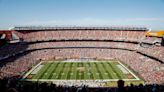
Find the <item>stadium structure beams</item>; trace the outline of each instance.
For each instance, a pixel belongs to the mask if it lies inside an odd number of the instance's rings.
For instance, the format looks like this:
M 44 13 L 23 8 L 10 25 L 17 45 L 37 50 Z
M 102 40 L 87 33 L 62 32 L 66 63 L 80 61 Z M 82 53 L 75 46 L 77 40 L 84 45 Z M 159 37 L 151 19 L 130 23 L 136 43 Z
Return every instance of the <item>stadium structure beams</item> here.
M 23 27 L 15 27 L 10 30 L 23 31 L 27 31 L 25 30 L 34 31 L 50 31 L 61 30 L 65 31 L 63 30 L 71 30 L 69 31 L 74 30 L 105 30 L 103 31 L 108 30 L 119 30 L 117 31 L 122 30 L 124 30 L 127 31 L 125 30 L 130 31 L 128 30 L 135 31 L 148 31 L 149 29 L 145 27 L 91 27 L 77 26 L 69 26 L 71 27 L 67 26 L 61 27 L 62 26 L 50 27 L 44 27 L 30 26 L 26 26 L 28 27 L 25 26 Z

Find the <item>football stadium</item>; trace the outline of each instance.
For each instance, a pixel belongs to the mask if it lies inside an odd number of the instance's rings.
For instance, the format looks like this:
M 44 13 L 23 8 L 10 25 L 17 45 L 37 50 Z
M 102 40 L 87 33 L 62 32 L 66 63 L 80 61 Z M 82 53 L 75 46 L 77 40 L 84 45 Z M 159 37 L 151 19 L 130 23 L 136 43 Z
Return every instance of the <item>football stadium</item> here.
M 81 87 L 86 86 L 90 88 L 97 88 L 116 87 L 119 80 L 123 80 L 126 86 L 132 84 L 137 85 L 153 85 L 151 84 L 162 85 L 164 82 L 164 55 L 163 38 L 159 37 L 153 37 L 147 36 L 149 29 L 144 27 L 92 27 L 76 26 L 66 27 L 58 26 L 54 27 L 22 26 L 17 26 L 7 30 L 0 30 L 1 37 L 0 58 L 0 79 L 9 79 L 25 85 L 31 87 L 30 84 L 37 85 L 34 83 L 41 83 L 41 85 L 45 83 L 58 86 L 59 90 L 61 86 L 72 87 Z

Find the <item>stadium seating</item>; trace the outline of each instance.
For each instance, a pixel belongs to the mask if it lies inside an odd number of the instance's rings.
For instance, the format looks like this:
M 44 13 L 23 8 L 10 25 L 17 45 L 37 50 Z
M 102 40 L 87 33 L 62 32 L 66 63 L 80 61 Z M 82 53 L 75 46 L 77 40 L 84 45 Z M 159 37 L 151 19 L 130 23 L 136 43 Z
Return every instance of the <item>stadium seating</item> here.
M 77 30 L 79 31 L 75 30 L 76 31 L 70 30 L 63 30 L 65 31 L 61 30 L 57 31 L 53 30 L 55 31 L 38 31 L 25 33 L 21 33 L 15 32 L 15 34 L 16 34 L 20 37 L 24 39 L 24 41 L 30 42 L 33 41 L 39 41 L 56 40 L 64 40 L 62 39 L 69 40 L 74 40 L 72 39 L 77 40 L 111 40 L 128 41 L 138 41 L 138 42 L 146 37 L 144 37 L 144 32 L 130 31 L 116 31 L 110 30 L 112 31 L 108 30 L 110 31 L 99 30 L 93 31 L 95 30 L 90 31 L 92 30 Z
M 0 56 L 0 79 L 12 77 L 16 76 L 21 78 L 24 74 L 26 72 L 38 63 L 43 60 L 63 59 L 76 58 L 86 58 L 109 59 L 117 59 L 131 68 L 143 78 L 146 82 L 146 84 L 160 84 L 164 83 L 164 64 L 161 62 L 164 62 L 164 47 L 160 46 L 151 45 L 146 47 L 140 45 L 141 42 L 147 41 L 152 42 L 158 38 L 149 38 L 145 37 L 143 31 L 119 30 L 120 31 L 112 30 L 89 30 L 63 30 L 45 31 L 47 30 L 42 31 L 38 31 L 24 32 L 15 31 L 13 32 L 23 39 L 23 42 L 18 43 L 14 44 L 7 44 L 0 48 L 1 53 Z

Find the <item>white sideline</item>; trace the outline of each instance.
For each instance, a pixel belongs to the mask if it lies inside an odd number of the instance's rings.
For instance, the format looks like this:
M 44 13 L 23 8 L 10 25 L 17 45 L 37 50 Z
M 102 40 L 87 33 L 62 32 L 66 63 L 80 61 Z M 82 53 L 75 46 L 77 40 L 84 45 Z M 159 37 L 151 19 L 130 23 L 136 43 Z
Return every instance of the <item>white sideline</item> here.
M 39 63 L 28 72 L 23 76 L 23 80 L 24 79 L 32 72 L 40 65 L 41 65 L 42 62 Z
M 116 61 L 121 65 L 127 70 L 138 80 L 140 80 L 140 78 L 139 78 L 131 71 L 126 67 L 119 61 Z
M 60 80 L 56 79 L 26 79 L 26 81 L 49 81 L 53 82 L 58 81 L 89 81 L 87 82 L 92 81 L 106 82 L 117 81 L 120 79 L 106 79 L 100 80 L 102 79 L 98 80 L 99 79 L 93 80 L 75 80 L 77 79 L 73 80 L 69 80 L 65 79 L 66 80 L 62 80 L 58 79 Z M 121 80 L 128 81 L 135 81 L 139 79 L 123 79 Z
M 108 82 L 116 82 L 120 79 L 114 79 L 100 80 L 61 80 L 47 79 L 26 79 L 26 81 L 36 81 L 45 82 L 49 82 L 53 83 L 57 85 L 70 86 L 81 86 L 85 85 L 89 87 L 104 87 L 104 85 Z M 138 79 L 122 79 L 125 81 L 133 81 Z
M 118 68 L 125 74 L 129 74 L 129 70 L 128 72 L 122 65 L 117 65 Z

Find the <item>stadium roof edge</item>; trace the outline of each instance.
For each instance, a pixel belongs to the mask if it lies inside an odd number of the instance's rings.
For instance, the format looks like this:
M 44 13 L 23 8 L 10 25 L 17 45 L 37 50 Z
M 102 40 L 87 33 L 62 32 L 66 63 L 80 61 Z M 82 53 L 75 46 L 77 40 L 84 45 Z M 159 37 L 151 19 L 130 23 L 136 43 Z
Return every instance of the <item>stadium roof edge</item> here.
M 140 31 L 138 30 L 143 31 L 148 31 L 149 29 L 145 27 L 123 27 L 119 26 L 121 27 L 109 26 L 100 26 L 102 27 L 98 26 L 60 26 L 50 27 L 36 26 L 15 26 L 17 27 L 13 27 L 8 30 L 19 30 L 17 31 L 26 30 L 68 30 L 66 29 L 71 30 L 132 30 L 137 31 L 135 30 Z

